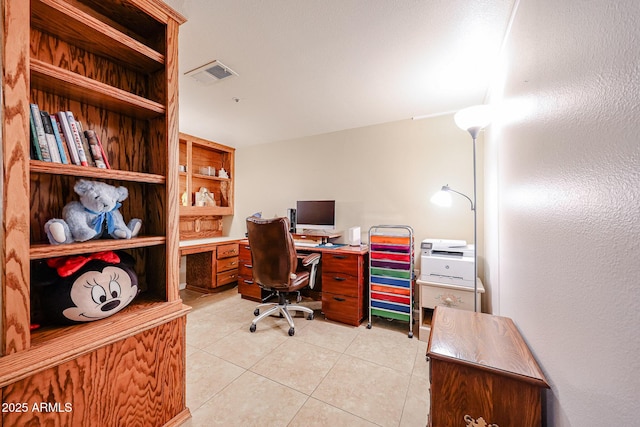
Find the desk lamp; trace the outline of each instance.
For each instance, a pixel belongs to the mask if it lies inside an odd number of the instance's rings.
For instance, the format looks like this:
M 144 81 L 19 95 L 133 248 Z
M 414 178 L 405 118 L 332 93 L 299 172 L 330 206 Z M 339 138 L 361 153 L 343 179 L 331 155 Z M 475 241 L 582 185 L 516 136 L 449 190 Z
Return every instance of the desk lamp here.
M 431 198 L 431 202 L 440 206 L 451 206 L 451 192 L 458 194 L 469 200 L 474 218 L 474 312 L 478 311 L 477 303 L 478 277 L 477 252 L 478 248 L 477 241 L 477 219 L 476 188 L 477 184 L 476 169 L 476 139 L 479 131 L 488 126 L 491 120 L 491 111 L 489 105 L 479 105 L 466 108 L 459 111 L 455 114 L 454 119 L 457 126 L 463 130 L 468 131 L 472 138 L 473 146 L 473 199 L 460 192 L 453 190 L 447 185 L 443 186 L 440 191 Z

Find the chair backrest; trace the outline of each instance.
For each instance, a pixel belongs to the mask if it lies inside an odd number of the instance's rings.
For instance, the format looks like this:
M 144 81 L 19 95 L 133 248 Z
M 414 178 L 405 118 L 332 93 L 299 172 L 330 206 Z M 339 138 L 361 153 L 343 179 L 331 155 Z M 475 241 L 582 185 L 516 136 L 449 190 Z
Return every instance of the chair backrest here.
M 297 257 L 294 242 L 289 230 L 289 219 L 284 217 L 265 219 L 250 216 L 246 221 L 249 244 L 251 248 L 253 278 L 256 283 L 264 288 L 281 289 L 289 287 L 291 276 L 297 270 Z

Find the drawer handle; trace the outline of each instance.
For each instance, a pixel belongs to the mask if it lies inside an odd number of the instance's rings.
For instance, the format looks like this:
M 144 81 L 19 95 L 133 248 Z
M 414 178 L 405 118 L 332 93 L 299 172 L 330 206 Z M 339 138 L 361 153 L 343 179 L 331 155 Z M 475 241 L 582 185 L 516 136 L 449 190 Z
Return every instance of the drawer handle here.
M 347 280 L 345 279 L 347 278 L 337 277 L 339 276 L 335 276 L 332 278 L 336 281 L 340 281 L 339 282 Z
M 334 296 L 333 298 L 337 301 L 342 302 L 346 301 L 346 299 Z
M 236 265 L 236 264 L 235 260 L 234 262 L 232 262 L 228 265 L 234 266 L 232 265 Z
M 250 250 L 250 246 L 249 245 L 245 245 L 244 248 L 244 249 L 249 250 Z
M 244 280 L 244 283 L 248 285 L 252 285 L 254 282 L 251 280 Z
M 252 265 L 250 264 L 244 264 L 244 267 L 248 268 L 252 268 Z
M 338 259 L 345 259 L 348 257 L 344 255 L 333 255 L 332 254 L 333 258 Z

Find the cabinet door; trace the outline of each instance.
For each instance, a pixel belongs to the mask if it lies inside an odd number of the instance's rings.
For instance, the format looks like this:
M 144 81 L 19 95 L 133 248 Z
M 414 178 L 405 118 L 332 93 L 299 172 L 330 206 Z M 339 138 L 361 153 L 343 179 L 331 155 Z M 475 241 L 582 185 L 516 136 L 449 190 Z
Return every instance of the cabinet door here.
M 199 288 L 215 288 L 216 286 L 215 280 L 217 273 L 217 263 L 215 247 L 212 251 L 201 252 L 187 255 L 186 260 L 186 278 L 187 286 Z

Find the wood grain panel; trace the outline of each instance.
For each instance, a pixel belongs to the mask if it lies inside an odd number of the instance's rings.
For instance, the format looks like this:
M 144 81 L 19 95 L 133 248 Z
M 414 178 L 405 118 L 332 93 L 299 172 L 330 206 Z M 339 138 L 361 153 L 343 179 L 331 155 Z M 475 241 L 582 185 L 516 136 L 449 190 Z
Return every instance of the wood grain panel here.
M 453 363 L 431 359 L 431 387 L 433 399 L 431 417 L 433 426 L 464 425 L 464 416 L 468 415 L 475 419 L 483 417 L 486 422 L 496 424 L 501 427 L 516 426 L 520 427 L 541 425 L 541 393 L 538 387 L 515 380 L 506 376 L 497 376 L 487 372 Z
M 543 374 L 531 352 L 518 331 L 513 321 L 509 318 L 481 313 L 475 313 L 438 306 L 435 311 L 434 323 L 439 327 L 433 329 L 429 350 L 431 357 L 443 358 L 473 365 L 476 368 L 514 377 L 522 381 L 528 381 L 539 387 L 548 387 Z
M 122 64 L 94 54 L 94 51 L 87 51 L 67 43 L 51 35 L 32 28 L 31 35 L 31 58 L 38 61 L 81 75 L 105 84 L 110 85 L 144 98 L 149 98 L 148 81 L 148 75 L 137 70 L 133 70 Z M 157 102 L 164 103 L 164 97 L 150 97 L 150 99 Z M 158 76 L 163 77 L 164 73 L 160 72 Z
M 29 141 L 29 107 L 28 103 L 29 79 L 29 58 L 28 47 L 23 41 L 28 39 L 29 10 L 23 6 L 21 0 L 5 0 L 0 7 L 3 35 L 4 48 L 1 53 L 2 75 L 2 110 L 0 116 L 3 120 L 0 141 L 2 153 L 2 206 L 0 234 L 1 248 L 0 261 L 2 302 L 0 348 L 0 356 L 29 349 L 29 265 L 28 261 L 29 245 L 29 181 L 28 177 Z
M 7 386 L 3 391 L 4 402 L 27 402 L 29 410 L 25 413 L 4 413 L 3 425 L 55 425 L 64 426 L 163 425 L 185 409 L 185 389 L 184 350 L 185 318 L 183 317 L 108 346 L 102 347 L 88 354 Z M 39 412 L 33 411 L 34 405 L 38 408 L 43 403 L 56 406 L 62 410 Z

